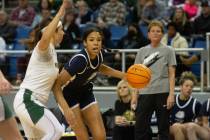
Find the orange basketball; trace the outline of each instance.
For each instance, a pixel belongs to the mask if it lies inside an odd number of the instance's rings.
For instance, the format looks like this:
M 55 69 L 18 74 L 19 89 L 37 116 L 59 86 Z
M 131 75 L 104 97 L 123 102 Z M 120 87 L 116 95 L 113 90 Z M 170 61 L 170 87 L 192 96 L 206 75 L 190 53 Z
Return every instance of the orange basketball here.
M 126 74 L 127 80 L 129 84 L 130 85 L 132 86 L 130 87 L 137 88 L 142 88 L 146 87 L 149 82 L 150 82 L 151 76 L 151 70 L 149 68 L 142 64 L 135 64 L 131 66 L 130 65 L 129 69 L 128 69 Z

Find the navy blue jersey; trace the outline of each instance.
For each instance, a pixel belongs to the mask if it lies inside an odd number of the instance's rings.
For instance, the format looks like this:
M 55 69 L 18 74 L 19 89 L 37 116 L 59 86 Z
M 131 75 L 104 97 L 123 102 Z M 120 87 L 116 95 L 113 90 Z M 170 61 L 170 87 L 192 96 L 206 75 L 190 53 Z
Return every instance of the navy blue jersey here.
M 180 100 L 179 96 L 181 95 L 176 95 L 176 101 L 174 107 L 172 109 L 170 116 L 170 123 L 172 124 L 177 122 L 181 123 L 192 122 L 200 115 L 201 103 L 196 100 L 197 99 L 192 98 L 192 95 L 188 100 L 184 101 Z
M 210 120 L 210 99 L 209 99 L 202 104 L 201 115 L 204 116 L 209 117 L 209 122 Z
M 100 66 L 103 61 L 103 55 L 101 51 L 100 52 L 94 60 L 91 60 L 88 54 L 86 49 L 84 49 L 82 50 L 71 58 L 69 62 L 64 65 L 64 69 L 72 76 L 72 78 L 68 85 L 64 88 L 79 89 L 80 89 L 84 86 L 92 81 L 95 77 Z

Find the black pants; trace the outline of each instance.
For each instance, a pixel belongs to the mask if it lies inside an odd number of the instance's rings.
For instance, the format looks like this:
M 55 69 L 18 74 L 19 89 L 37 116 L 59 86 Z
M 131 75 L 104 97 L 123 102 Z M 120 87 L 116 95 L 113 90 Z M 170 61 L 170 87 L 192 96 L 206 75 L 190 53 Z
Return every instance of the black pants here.
M 163 105 L 166 105 L 167 99 L 169 93 L 160 93 L 158 94 L 140 95 L 138 100 L 138 104 L 136 112 L 136 116 L 135 135 L 135 140 L 152 140 L 152 136 L 150 127 L 151 117 L 154 111 L 156 112 L 157 122 L 158 128 L 158 132 L 159 140 L 169 140 L 169 115 L 170 111 L 166 109 L 167 108 Z
M 128 127 L 122 126 L 115 126 L 113 132 L 113 140 L 134 140 L 134 126 L 126 126 Z

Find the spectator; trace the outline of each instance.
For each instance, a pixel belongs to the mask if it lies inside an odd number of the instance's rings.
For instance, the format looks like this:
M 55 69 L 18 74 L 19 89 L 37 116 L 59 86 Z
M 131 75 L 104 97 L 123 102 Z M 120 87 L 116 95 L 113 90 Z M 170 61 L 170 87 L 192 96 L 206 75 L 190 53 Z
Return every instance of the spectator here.
M 126 12 L 126 7 L 123 3 L 118 0 L 109 0 L 109 2 L 107 2 L 101 6 L 99 13 L 98 19 L 98 23 L 99 23 L 101 27 L 106 27 L 110 25 L 121 25 L 125 24 L 125 18 L 127 13 Z
M 143 9 L 141 17 L 142 21 L 141 20 L 142 24 L 144 24 L 148 25 L 151 21 L 156 19 L 158 20 L 163 19 L 165 8 L 163 4 L 155 0 L 148 0 L 145 5 Z
M 122 38 L 117 45 L 117 48 L 120 49 L 137 49 L 149 44 L 149 40 L 144 37 L 138 25 L 139 24 L 130 24 L 128 27 L 128 33 L 123 37 Z M 126 56 L 126 68 L 128 68 L 134 62 L 135 58 L 135 53 L 128 53 Z M 119 66 L 121 66 L 121 59 L 120 53 L 115 53 L 114 58 L 115 65 L 116 64 L 118 63 Z M 120 67 L 116 67 L 114 68 L 118 68 Z
M 11 13 L 11 19 L 14 24 L 18 25 L 22 25 L 31 26 L 32 23 L 35 16 L 35 11 L 33 7 L 29 6 L 28 1 L 29 0 L 18 0 L 18 4 L 19 4 Z
M 186 39 L 177 32 L 177 28 L 175 23 L 172 22 L 167 25 L 167 32 L 163 37 L 161 42 L 168 45 L 169 47 L 178 48 L 188 48 L 188 43 Z M 176 52 L 177 67 L 176 68 L 176 77 L 180 77 L 182 72 L 187 71 L 189 71 L 189 67 L 183 64 L 180 58 L 180 56 L 184 57 L 188 57 L 189 55 L 189 53 L 187 52 Z
M 76 23 L 79 24 L 77 25 L 84 24 L 92 22 L 92 15 L 93 13 L 89 8 L 87 4 L 84 0 L 78 0 L 75 5 L 78 11 L 78 15 L 76 19 Z
M 159 21 L 152 21 L 148 27 L 148 37 L 152 43 L 144 47 L 140 48 L 136 56 L 135 63 L 145 64 L 152 70 L 151 80 L 147 87 L 139 91 L 140 92 L 137 105 L 137 94 L 133 94 L 132 95 L 131 107 L 134 109 L 136 108 L 136 115 L 135 136 L 135 140 L 152 140 L 150 125 L 151 117 L 153 112 L 155 111 L 157 115 L 158 132 L 159 136 L 159 140 L 169 140 L 169 112 L 172 107 L 174 103 L 175 69 L 176 64 L 175 53 L 173 49 L 165 46 L 165 45 L 160 43 L 164 32 L 162 23 Z M 138 92 L 136 89 L 135 91 L 136 93 Z
M 76 12 L 74 10 L 70 10 L 66 12 L 64 18 L 63 22 L 65 35 L 64 36 L 64 37 L 61 43 L 61 49 L 77 49 L 79 48 L 79 44 L 81 40 L 80 34 L 80 30 L 78 25 L 75 22 L 76 16 Z
M 190 21 L 194 21 L 196 17 L 198 17 L 200 15 L 201 9 L 197 2 L 197 0 L 185 0 L 185 2 L 183 6 L 183 9 L 187 15 L 187 17 Z
M 135 113 L 131 110 L 130 106 L 132 90 L 126 81 L 121 80 L 117 85 L 117 90 L 118 100 L 116 100 L 115 105 L 115 125 L 113 135 L 113 140 L 134 140 L 134 135 Z
M 50 16 L 51 18 L 51 11 L 48 9 L 41 9 L 41 13 L 36 14 L 36 16 L 35 16 L 32 24 L 32 28 L 33 28 L 38 24 L 45 19 L 49 18 Z
M 189 21 L 187 18 L 186 14 L 182 8 L 180 7 L 178 8 L 176 8 L 175 11 L 174 15 L 173 15 L 171 20 L 175 23 L 177 28 L 177 32 L 178 32 L 183 36 L 187 37 L 187 39 L 190 38 L 192 31 L 193 30 Z
M 172 109 L 170 117 L 170 121 L 171 125 L 170 128 L 170 133 L 174 140 L 183 140 L 187 139 L 186 127 L 188 124 L 186 123 L 193 122 L 194 122 L 196 118 L 199 122 L 201 118 L 200 118 L 199 114 L 201 106 L 200 102 L 199 102 L 194 98 L 191 96 L 193 88 L 196 83 L 196 77 L 191 73 L 193 72 L 184 72 L 181 77 L 180 80 L 180 94 L 176 95 L 176 101 L 174 106 Z
M 210 98 L 204 102 L 202 106 L 201 112 L 202 118 L 202 120 L 201 124 L 195 123 L 193 122 L 188 124 L 187 129 L 187 133 L 188 139 L 193 140 L 209 140 L 210 138 L 210 129 L 209 125 L 210 121 L 209 123 L 210 111 Z
M 201 6 L 202 6 L 202 12 L 200 16 L 196 18 L 194 22 L 193 21 L 193 26 L 194 32 L 195 34 L 199 34 L 203 36 L 204 38 L 207 32 L 210 32 L 210 4 L 206 1 L 207 2 L 203 2 Z
M 65 33 L 63 37 L 63 39 L 60 45 L 60 49 L 79 49 L 80 47 L 81 39 L 79 26 L 75 23 L 76 14 L 75 10 L 68 10 L 65 14 L 63 21 L 63 29 Z M 60 67 L 61 68 L 64 66 L 62 65 L 68 61 L 68 59 L 74 54 L 70 53 L 72 54 L 58 54 L 58 59 Z
M 13 43 L 15 37 L 16 31 L 16 26 L 10 22 L 9 21 L 7 13 L 5 11 L 1 10 L 0 13 L 0 37 L 1 37 L 5 40 L 6 44 L 10 44 Z
M 45 9 L 52 10 L 52 2 L 51 4 L 50 0 L 39 0 L 37 7 L 37 12 L 41 12 L 43 8 L 44 9 L 47 10 Z M 52 13 L 54 12 L 52 11 L 51 11 Z
M 137 0 L 136 5 L 134 8 L 133 13 L 133 22 L 138 23 L 140 23 L 141 19 L 142 12 L 145 5 L 147 1 L 145 0 Z

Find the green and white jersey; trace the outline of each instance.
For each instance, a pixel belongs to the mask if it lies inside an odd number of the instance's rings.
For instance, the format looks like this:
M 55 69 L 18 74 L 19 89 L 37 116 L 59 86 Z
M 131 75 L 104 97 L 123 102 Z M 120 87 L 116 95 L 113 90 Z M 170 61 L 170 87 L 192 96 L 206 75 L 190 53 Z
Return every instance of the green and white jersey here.
M 54 83 L 56 78 L 57 78 L 59 70 L 58 68 L 58 64 L 57 57 L 54 46 L 51 43 L 50 45 L 46 51 L 40 51 L 37 46 L 35 47 L 30 59 L 26 73 L 25 77 L 21 85 L 20 84 L 20 88 L 23 88 L 31 90 L 33 93 L 32 97 L 33 96 L 37 99 L 44 104 L 46 104 L 47 100 L 48 100 L 49 94 Z

